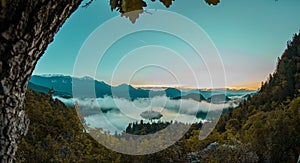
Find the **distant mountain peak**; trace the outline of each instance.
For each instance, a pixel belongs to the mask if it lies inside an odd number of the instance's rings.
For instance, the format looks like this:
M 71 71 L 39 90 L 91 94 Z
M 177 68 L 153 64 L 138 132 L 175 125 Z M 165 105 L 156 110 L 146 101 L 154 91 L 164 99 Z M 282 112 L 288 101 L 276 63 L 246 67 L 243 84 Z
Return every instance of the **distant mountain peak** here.
M 85 80 L 95 80 L 95 79 L 89 76 L 85 76 L 78 79 Z
M 32 76 L 46 77 L 68 77 L 68 75 L 58 74 L 41 74 L 39 75 L 34 75 Z

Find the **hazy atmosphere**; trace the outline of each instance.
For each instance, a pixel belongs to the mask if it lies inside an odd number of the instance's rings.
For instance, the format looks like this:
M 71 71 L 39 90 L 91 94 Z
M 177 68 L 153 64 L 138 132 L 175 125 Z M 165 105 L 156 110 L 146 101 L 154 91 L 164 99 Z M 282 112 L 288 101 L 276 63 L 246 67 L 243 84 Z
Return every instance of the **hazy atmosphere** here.
M 300 2 L 295 0 L 291 1 L 262 1 L 258 0 L 244 1 L 235 0 L 227 1 L 221 1 L 220 5 L 214 6 L 205 5 L 203 1 L 192 0 L 187 3 L 183 1 L 176 1 L 167 9 L 160 3 L 148 3 L 147 12 L 143 13 L 133 26 L 138 27 L 143 25 L 143 17 L 155 16 L 159 9 L 172 11 L 190 19 L 206 32 L 218 51 L 223 64 L 226 80 L 224 87 L 257 89 L 262 81 L 266 80 L 268 74 L 274 70 L 277 60 L 284 50 L 286 43 L 299 28 L 297 20 L 300 20 L 298 9 Z M 157 85 L 207 88 L 212 87 L 222 87 L 222 84 L 211 85 L 211 75 L 218 76 L 221 71 L 206 67 L 210 64 L 213 65 L 214 58 L 188 57 L 194 55 L 193 49 L 187 43 L 173 35 L 158 31 L 147 31 L 143 30 L 127 35 L 116 40 L 112 46 L 108 48 L 104 55 L 95 72 L 91 73 L 86 69 L 92 59 L 87 58 L 87 66 L 82 66 L 80 75 L 85 74 L 110 84 L 115 85 L 126 83 L 138 86 Z M 58 74 L 73 75 L 74 67 L 80 48 L 91 33 L 108 20 L 114 17 L 120 17 L 119 12 L 111 12 L 107 1 L 95 1 L 87 8 L 80 8 L 69 18 L 48 48 L 36 67 L 34 74 Z M 139 67 L 144 61 L 158 65 L 175 66 L 173 73 L 159 66 Z M 111 27 L 107 35 L 116 31 L 119 27 Z M 123 16 L 124 24 L 131 25 L 130 21 Z M 191 32 L 188 25 L 182 26 L 187 33 Z M 195 81 L 191 72 L 195 73 L 199 81 Z M 178 63 L 178 58 L 181 62 L 184 57 L 186 65 Z M 105 35 L 100 38 L 99 43 L 107 39 Z M 138 72 L 132 73 L 133 70 L 137 71 L 136 67 L 140 68 Z M 205 57 L 211 54 L 200 54 Z M 118 77 L 112 78 L 113 73 Z

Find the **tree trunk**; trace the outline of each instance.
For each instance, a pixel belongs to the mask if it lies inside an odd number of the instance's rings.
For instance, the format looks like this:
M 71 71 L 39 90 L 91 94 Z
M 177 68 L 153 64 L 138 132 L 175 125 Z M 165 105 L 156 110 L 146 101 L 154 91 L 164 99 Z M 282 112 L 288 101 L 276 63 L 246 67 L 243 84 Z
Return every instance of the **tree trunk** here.
M 1 110 L 0 121 L 0 135 L 1 139 L 0 146 L 0 158 L 1 162 L 15 162 L 15 153 L 17 149 L 17 145 L 26 133 L 29 124 L 29 120 L 26 115 L 24 109 L 24 100 L 28 82 L 38 60 L 42 55 L 58 30 L 65 21 L 78 7 L 82 0 L 6 0 L 6 6 L 0 6 L 0 74 L 1 78 L 0 89 L 0 106 Z

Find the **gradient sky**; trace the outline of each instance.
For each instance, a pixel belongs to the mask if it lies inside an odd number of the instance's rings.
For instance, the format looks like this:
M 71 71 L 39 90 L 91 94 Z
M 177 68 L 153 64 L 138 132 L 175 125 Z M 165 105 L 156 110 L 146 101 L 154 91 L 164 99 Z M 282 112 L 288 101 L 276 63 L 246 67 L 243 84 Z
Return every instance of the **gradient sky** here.
M 129 20 L 123 17 L 116 11 L 110 11 L 109 1 L 96 0 L 87 8 L 79 8 L 66 22 L 55 37 L 53 42 L 49 46 L 37 65 L 34 74 L 60 74 L 80 76 L 87 75 L 114 85 L 125 83 L 136 85 L 152 85 L 197 87 L 201 88 L 214 87 L 223 87 L 221 83 L 211 84 L 210 76 L 221 76 L 225 72 L 226 81 L 223 85 L 230 87 L 259 88 L 261 81 L 266 80 L 267 76 L 274 71 L 277 59 L 283 52 L 286 47 L 286 42 L 292 38 L 293 34 L 298 32 L 300 28 L 300 0 L 222 0 L 218 6 L 207 6 L 203 0 L 176 0 L 171 7 L 167 9 L 158 1 L 153 3 L 149 0 L 147 9 L 150 13 L 143 13 L 134 25 Z M 174 12 L 188 18 L 198 25 L 209 38 L 218 50 L 224 71 L 206 65 L 214 65 L 214 57 L 205 57 L 210 54 L 200 54 L 204 57 L 195 57 L 193 47 L 180 38 L 169 33 L 157 31 L 145 30 L 129 34 L 115 40 L 114 44 L 107 48 L 101 60 L 97 60 L 98 65 L 94 74 L 89 71 L 89 64 L 80 67 L 80 74 L 74 74 L 74 65 L 76 65 L 80 49 L 91 33 L 109 20 L 116 17 L 114 20 L 136 29 L 146 23 L 151 23 L 151 11 L 155 17 L 156 11 L 161 9 Z M 110 34 L 122 30 L 122 26 L 111 26 L 108 32 L 101 37 L 95 44 L 105 41 Z M 170 26 L 170 29 L 184 29 L 187 33 L 192 32 L 191 26 L 179 23 L 178 26 Z M 86 57 L 86 63 L 95 62 L 93 59 Z M 206 52 L 214 51 L 207 46 Z

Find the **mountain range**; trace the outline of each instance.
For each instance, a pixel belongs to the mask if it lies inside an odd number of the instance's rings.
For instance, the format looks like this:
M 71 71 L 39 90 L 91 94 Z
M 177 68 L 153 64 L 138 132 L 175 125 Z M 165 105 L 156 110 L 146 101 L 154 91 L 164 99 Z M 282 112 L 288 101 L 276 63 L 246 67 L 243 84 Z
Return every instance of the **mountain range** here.
M 256 91 L 242 90 L 230 90 L 226 91 L 222 90 L 216 90 L 204 91 L 197 89 L 192 90 L 184 91 L 174 88 L 167 88 L 163 90 L 156 90 L 137 88 L 127 84 L 123 84 L 116 86 L 112 86 L 102 81 L 95 80 L 90 77 L 86 77 L 78 78 L 69 76 L 59 75 L 32 75 L 28 87 L 29 88 L 39 92 L 48 93 L 52 88 L 54 91 L 53 95 L 65 98 L 70 98 L 74 97 L 79 98 L 90 98 L 94 97 L 98 98 L 102 98 L 105 96 L 109 96 L 128 99 L 129 100 L 134 100 L 138 98 L 148 98 L 158 96 L 166 96 L 170 98 L 175 100 L 184 99 L 191 99 L 199 102 L 202 101 L 206 101 L 214 103 L 222 103 L 227 102 L 233 98 L 237 97 L 246 98 L 256 93 Z

